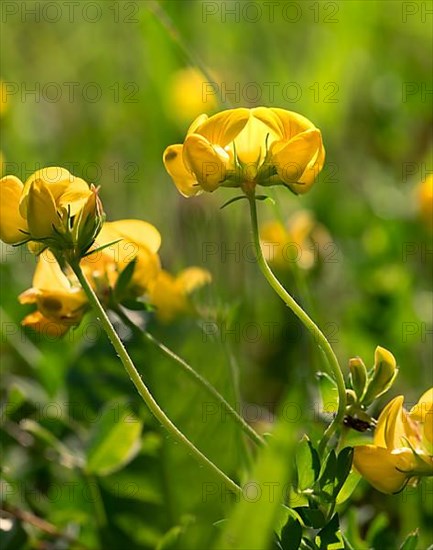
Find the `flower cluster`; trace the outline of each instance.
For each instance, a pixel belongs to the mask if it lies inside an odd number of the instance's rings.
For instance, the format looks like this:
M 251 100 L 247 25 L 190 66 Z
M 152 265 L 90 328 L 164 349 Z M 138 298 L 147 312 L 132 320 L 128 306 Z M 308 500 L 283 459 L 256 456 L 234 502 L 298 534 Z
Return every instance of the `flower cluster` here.
M 0 180 L 2 194 L 0 236 L 4 242 L 15 245 L 27 243 L 32 251 L 40 255 L 33 279 L 32 287 L 19 296 L 21 304 L 35 304 L 37 309 L 23 320 L 23 324 L 45 334 L 62 335 L 72 326 L 78 325 L 88 307 L 88 300 L 70 266 L 79 261 L 81 268 L 101 301 L 108 307 L 121 305 L 154 309 L 157 317 L 163 321 L 172 321 L 178 314 L 195 312 L 188 298 L 193 291 L 211 281 L 210 273 L 198 267 L 188 268 L 175 277 L 162 269 L 158 252 L 161 245 L 161 234 L 152 224 L 139 220 L 123 220 L 105 223 L 101 203 L 95 188 L 61 168 L 50 167 L 36 172 L 24 184 L 15 176 L 6 176 Z
M 429 388 L 421 397 L 418 402 L 409 412 L 403 407 L 404 396 L 400 395 L 393 399 L 383 410 L 379 417 L 374 436 L 374 442 L 370 445 L 363 445 L 355 447 L 354 460 L 354 467 L 378 490 L 385 493 L 395 493 L 400 491 L 409 483 L 415 483 L 420 476 L 433 476 L 433 388 Z
M 97 190 L 93 185 L 89 185 L 82 179 L 74 176 L 65 169 L 57 167 L 49 167 L 37 171 L 24 183 L 15 176 L 4 176 L 0 181 L 1 198 L 0 209 L 0 237 L 5 243 L 16 245 L 28 242 L 32 252 L 39 253 L 47 248 L 66 255 L 71 259 L 78 259 L 83 256 L 93 243 L 104 221 L 104 214 Z
M 275 185 L 284 185 L 296 194 L 306 193 L 310 189 L 323 166 L 325 154 L 320 131 L 308 119 L 297 113 L 278 108 L 257 107 L 252 109 L 240 108 L 223 111 L 210 117 L 204 114 L 199 116 L 189 127 L 184 143 L 169 146 L 165 151 L 163 157 L 165 166 L 178 189 L 185 196 L 190 197 L 202 191 L 212 192 L 221 187 L 240 187 L 247 193 L 254 191 L 256 185 L 268 186 Z

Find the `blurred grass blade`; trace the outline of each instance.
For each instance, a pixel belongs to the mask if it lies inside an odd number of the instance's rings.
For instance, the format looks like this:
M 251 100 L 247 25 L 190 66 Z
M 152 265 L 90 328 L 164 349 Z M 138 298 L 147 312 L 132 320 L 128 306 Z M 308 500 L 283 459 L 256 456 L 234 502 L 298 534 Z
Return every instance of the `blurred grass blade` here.
M 283 416 L 278 421 L 269 442 L 269 446 L 261 450 L 249 481 L 244 484 L 240 500 L 234 507 L 231 515 L 215 548 L 228 550 L 237 549 L 261 550 L 268 547 L 272 539 L 274 529 L 280 512 L 285 490 L 288 486 L 291 477 L 290 469 L 293 462 L 293 457 L 295 442 L 295 432 L 296 424 L 287 421 Z

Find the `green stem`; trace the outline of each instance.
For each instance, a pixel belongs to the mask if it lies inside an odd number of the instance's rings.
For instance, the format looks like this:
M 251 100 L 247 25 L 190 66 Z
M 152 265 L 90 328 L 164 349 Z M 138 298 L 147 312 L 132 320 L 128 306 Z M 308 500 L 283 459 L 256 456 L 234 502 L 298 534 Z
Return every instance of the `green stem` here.
M 247 424 L 245 420 L 238 414 L 218 391 L 203 377 L 198 373 L 183 359 L 176 354 L 170 349 L 148 332 L 141 329 L 131 321 L 127 315 L 118 307 L 113 307 L 113 310 L 132 331 L 142 336 L 149 342 L 157 348 L 160 352 L 173 361 L 192 379 L 206 391 L 210 395 L 219 402 L 229 415 L 245 433 L 250 439 L 260 446 L 265 445 L 265 442 L 257 432 Z
M 260 269 L 270 285 L 277 294 L 286 304 L 304 325 L 320 348 L 324 353 L 331 369 L 336 383 L 339 397 L 338 404 L 338 409 L 333 420 L 326 430 L 319 445 L 319 450 L 322 452 L 325 448 L 330 438 L 337 428 L 342 422 L 344 417 L 346 406 L 346 389 L 344 380 L 338 360 L 325 335 L 308 315 L 291 296 L 281 284 L 270 268 L 265 259 L 261 248 L 259 234 L 256 202 L 254 193 L 250 193 L 248 196 L 250 207 L 250 212 L 252 227 L 253 237 L 257 259 Z
M 236 494 L 241 494 L 242 489 L 223 472 L 196 447 L 171 421 L 160 407 L 143 381 L 120 338 L 114 329 L 106 313 L 78 263 L 71 263 L 71 267 L 76 275 L 88 299 L 91 306 L 95 312 L 103 329 L 104 329 L 129 376 L 143 400 L 146 404 L 153 415 L 172 437 L 185 447 L 188 452 L 202 465 L 219 478 L 222 483 L 231 491 Z

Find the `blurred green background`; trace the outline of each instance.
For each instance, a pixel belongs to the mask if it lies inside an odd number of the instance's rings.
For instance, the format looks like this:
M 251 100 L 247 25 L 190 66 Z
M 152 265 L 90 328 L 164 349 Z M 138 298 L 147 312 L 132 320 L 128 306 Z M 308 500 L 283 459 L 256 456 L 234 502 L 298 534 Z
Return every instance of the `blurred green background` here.
M 165 146 L 182 141 L 190 121 L 198 114 L 230 107 L 276 106 L 303 113 L 321 129 L 327 154 L 325 167 L 312 191 L 301 199 L 282 189 L 270 192 L 277 205 L 260 203 L 260 220 L 288 219 L 300 209 L 309 209 L 331 237 L 332 247 L 319 252 L 311 269 L 296 268 L 295 262 L 279 272 L 285 284 L 313 315 L 330 339 L 345 368 L 349 358 L 358 355 L 371 367 L 375 346 L 384 346 L 396 356 L 401 371 L 393 393 L 404 393 L 409 406 L 433 383 L 432 352 L 431 228 L 419 190 L 432 168 L 431 60 L 432 56 L 431 2 L 292 2 L 107 1 L 101 2 L 2 2 L 1 77 L 3 84 L 1 138 L 4 171 L 25 179 L 41 166 L 61 166 L 99 186 L 108 219 L 142 218 L 156 225 L 163 237 L 161 255 L 164 267 L 173 272 L 194 264 L 210 270 L 214 282 L 198 296 L 204 320 L 182 319 L 165 326 L 149 318 L 149 330 L 187 359 L 235 403 L 239 403 L 230 381 L 233 368 L 238 368 L 241 400 L 261 407 L 256 418 L 269 422 L 282 396 L 294 387 L 307 431 L 322 429 L 312 416 L 319 406 L 314 376 L 319 364 L 311 340 L 263 281 L 247 247 L 251 239 L 246 205 L 241 201 L 221 211 L 219 207 L 235 193 L 227 190 L 187 200 L 179 195 L 161 163 Z M 22 250 L 2 246 L 2 354 L 4 470 L 6 504 L 30 510 L 89 547 L 153 548 L 170 528 L 181 525 L 187 534 L 182 548 L 199 548 L 214 534 L 208 526 L 223 517 L 226 504 L 216 497 L 203 504 L 202 487 L 208 478 L 184 452 L 176 448 L 144 410 L 91 315 L 61 342 L 48 342 L 37 335 L 21 332 L 18 324 L 27 311 L 15 297 L 30 286 L 35 260 Z M 128 466 L 89 484 L 100 492 L 105 511 L 95 515 L 94 498 L 49 497 L 55 484 L 89 483 L 78 466 L 69 467 L 60 451 L 36 435 L 30 437 L 19 421 L 32 418 L 72 449 L 79 461 L 102 407 L 112 399 L 125 400 L 145 426 L 141 451 Z M 130 348 L 150 386 L 177 424 L 224 469 L 236 476 L 242 460 L 238 433 L 226 418 L 221 426 L 219 414 L 203 419 L 203 394 L 169 364 L 141 342 L 130 340 Z M 430 537 L 427 527 L 433 516 L 431 486 L 425 485 L 396 497 L 384 497 L 362 483 L 354 499 L 360 510 L 356 520 L 365 536 L 375 515 L 380 518 L 370 531 L 371 547 L 393 549 L 410 530 L 423 525 L 425 547 Z M 51 537 L 35 528 L 14 526 L 15 545 Z M 196 83 L 189 68 L 202 70 L 204 84 Z M 207 322 L 217 322 L 220 332 L 212 337 Z

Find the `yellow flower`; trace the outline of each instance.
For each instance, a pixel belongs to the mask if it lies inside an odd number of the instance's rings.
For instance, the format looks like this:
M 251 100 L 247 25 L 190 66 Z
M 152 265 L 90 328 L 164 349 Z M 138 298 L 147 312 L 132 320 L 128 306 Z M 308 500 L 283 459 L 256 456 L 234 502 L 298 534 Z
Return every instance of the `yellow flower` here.
M 423 435 L 429 444 L 433 446 L 433 388 L 429 388 L 421 397 L 416 405 L 410 410 L 410 417 L 421 424 L 423 428 Z
M 0 180 L 1 204 L 0 239 L 9 244 L 18 244 L 31 241 L 39 244 L 30 248 L 39 252 L 47 247 L 59 250 L 73 250 L 77 255 L 81 255 L 89 248 L 101 226 L 103 217 L 102 208 L 95 188 L 88 185 L 85 181 L 70 174 L 65 168 L 51 167 L 36 171 L 24 184 L 15 176 L 5 176 Z M 89 224 L 89 216 L 92 220 Z
M 418 189 L 418 199 L 420 215 L 429 229 L 433 229 L 433 175 L 429 175 L 419 184 Z
M 355 447 L 354 458 L 354 467 L 378 490 L 385 493 L 396 493 L 405 487 L 408 482 L 413 481 L 422 476 L 433 476 L 433 457 L 428 450 L 428 436 L 431 425 L 432 397 L 433 389 L 429 389 L 421 398 L 417 406 L 409 413 L 403 408 L 404 396 L 399 396 L 393 399 L 383 410 L 379 417 L 374 437 L 374 445 L 364 445 Z M 421 405 L 428 404 L 428 408 Z
M 220 186 L 233 187 L 241 187 L 248 193 L 258 184 L 267 186 L 280 184 L 286 186 L 296 194 L 308 192 L 323 165 L 325 154 L 320 131 L 307 119 L 297 113 L 278 108 L 257 107 L 252 109 L 240 108 L 224 111 L 210 117 L 202 114 L 193 122 L 188 131 L 183 145 L 178 144 L 167 147 L 163 156 L 165 167 L 179 190 L 185 196 L 192 196 L 202 191 L 212 192 Z
M 157 317 L 164 322 L 170 322 L 177 316 L 184 313 L 192 313 L 193 309 L 188 297 L 192 292 L 211 281 L 211 276 L 209 272 L 198 267 L 189 267 L 181 272 L 176 278 L 165 271 L 161 271 L 156 279 L 151 282 L 148 293 L 150 302 L 155 308 Z
M 306 210 L 302 210 L 297 212 L 284 224 L 275 220 L 264 223 L 260 232 L 260 237 L 264 254 L 267 260 L 271 263 L 280 268 L 288 268 L 292 262 L 296 262 L 298 266 L 304 269 L 311 269 L 315 264 L 320 254 L 326 254 L 328 250 L 327 246 L 331 243 L 331 238 L 324 226 L 316 222 L 312 213 Z
M 135 260 L 135 265 L 131 281 L 129 283 L 129 291 L 136 296 L 142 295 L 147 289 L 150 282 L 157 276 L 161 269 L 160 260 L 157 253 L 161 243 L 161 236 L 157 229 L 149 223 L 139 220 L 128 219 L 105 223 L 102 228 L 94 245 L 95 249 L 106 246 L 102 250 L 96 251 L 83 258 L 81 265 L 86 274 L 90 277 L 97 291 L 101 293 L 109 287 L 113 288 L 118 280 L 119 275 L 131 261 Z
M 7 86 L 4 81 L 0 80 L 0 116 L 3 116 L 6 111 L 7 111 L 8 107 L 8 95 Z
M 21 323 L 25 326 L 29 326 L 39 332 L 50 335 L 61 336 L 73 325 L 78 325 L 87 307 L 87 298 L 80 286 L 74 286 L 60 268 L 54 256 L 47 250 L 45 253 L 40 255 L 33 279 L 33 286 L 18 297 L 21 304 L 36 304 L 37 311 L 27 316 Z
M 204 111 L 210 111 L 216 108 L 217 104 L 211 83 L 206 80 L 200 71 L 192 67 L 188 67 L 177 71 L 173 76 L 169 88 L 169 110 L 170 114 L 183 123 L 197 116 Z

